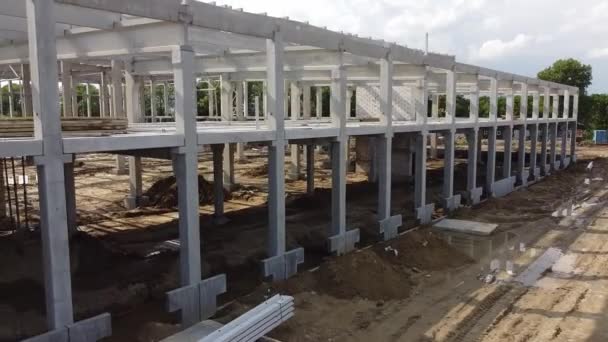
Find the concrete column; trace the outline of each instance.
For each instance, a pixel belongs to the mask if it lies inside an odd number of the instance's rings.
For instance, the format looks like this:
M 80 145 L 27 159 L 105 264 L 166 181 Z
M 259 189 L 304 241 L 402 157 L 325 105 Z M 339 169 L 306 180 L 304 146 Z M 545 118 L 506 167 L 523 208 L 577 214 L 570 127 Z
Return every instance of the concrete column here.
M 107 98 L 107 80 L 105 71 L 100 73 L 99 95 L 99 105 L 100 117 L 107 117 L 108 115 Z
M 454 176 L 455 142 L 455 131 L 450 131 L 443 132 L 444 142 L 444 162 L 443 185 L 443 189 L 442 193 L 443 197 L 443 206 L 446 211 L 452 211 L 460 207 L 461 201 L 460 195 L 454 195 Z
M 494 192 L 495 173 L 496 153 L 496 127 L 494 126 L 492 127 L 488 127 L 488 148 L 486 168 L 486 180 L 485 189 L 486 193 L 489 197 L 493 196 Z
M 570 157 L 572 162 L 576 162 L 576 141 L 577 127 L 576 122 L 571 122 L 570 127 L 571 125 L 571 130 L 570 153 Z
M 311 143 L 306 145 L 306 170 L 307 190 L 307 194 L 311 195 L 314 194 L 315 188 L 315 180 L 314 178 L 315 174 L 314 170 L 315 164 L 315 145 Z
M 511 83 L 511 87 L 510 88 L 506 90 L 506 113 L 505 117 L 506 121 L 513 121 L 514 117 L 514 95 L 513 82 L 509 82 Z
M 415 201 L 416 215 L 423 225 L 431 222 L 433 209 L 433 205 L 427 205 L 426 198 L 426 191 L 427 165 L 426 167 L 427 159 L 427 133 L 423 132 L 416 134 L 415 149 L 415 154 L 416 158 L 415 165 Z
M 236 83 L 236 116 L 239 121 L 246 121 L 246 114 L 245 112 L 247 107 L 245 103 L 245 94 L 246 82 L 242 82 L 240 83 Z M 239 142 L 236 146 L 236 160 L 240 162 L 245 160 L 244 149 L 244 144 Z
M 504 141 L 503 165 L 502 171 L 503 171 L 502 177 L 507 178 L 511 177 L 512 171 L 512 148 L 513 126 L 503 126 L 502 134 Z
M 557 122 L 555 123 L 548 123 L 550 132 L 549 130 L 550 148 L 549 156 L 550 172 L 557 171 L 556 165 L 556 163 L 557 145 L 556 147 L 558 132 L 558 124 Z
M 221 81 L 221 102 L 220 100 L 222 121 L 227 122 L 231 122 L 233 118 L 233 98 L 234 88 L 228 74 L 222 74 Z M 224 156 L 223 160 L 224 164 L 223 168 L 224 172 L 224 186 L 229 192 L 235 184 L 235 172 L 234 165 L 236 148 L 235 144 L 226 144 L 224 151 Z
M 456 109 L 457 93 L 456 89 L 457 85 L 456 74 L 453 70 L 448 70 L 446 73 L 446 116 L 445 120 L 449 123 L 454 123 L 456 119 Z
M 235 182 L 235 158 L 236 144 L 226 144 L 225 148 L 223 151 L 223 179 L 224 187 L 227 191 L 231 191 L 233 187 L 236 183 Z
M 525 83 L 521 83 L 521 87 L 520 106 L 520 119 L 525 121 L 527 120 L 528 108 L 528 99 L 529 93 L 528 88 L 528 84 L 524 82 Z
M 151 122 L 153 123 L 157 121 L 156 116 L 157 118 L 157 108 L 158 106 L 156 96 L 156 86 L 153 80 L 150 80 L 150 96 L 151 116 Z
M 472 121 L 477 122 L 479 121 L 479 86 L 480 85 L 476 84 L 472 86 L 471 85 L 470 96 L 469 94 L 470 104 L 470 108 L 469 117 Z
M 285 183 L 284 174 L 285 140 L 284 81 L 283 73 L 284 45 L 280 32 L 275 32 L 273 39 L 266 40 L 267 78 L 267 96 L 265 96 L 267 103 L 267 110 L 266 114 L 268 128 L 276 131 L 276 138 L 268 147 L 269 159 L 268 203 L 269 215 L 269 222 L 267 254 L 268 258 L 263 261 L 263 276 L 271 277 L 275 280 L 283 280 L 297 273 L 298 264 L 304 262 L 304 250 L 300 248 L 286 252 L 285 228 Z
M 537 91 L 533 93 L 533 97 L 532 106 L 533 106 L 532 113 L 532 120 L 538 120 L 540 111 L 540 93 L 541 92 Z M 538 132 L 538 129 L 535 130 Z
M 547 163 L 547 150 L 549 130 L 548 124 L 540 124 L 541 151 L 540 156 L 540 168 L 542 176 L 547 176 L 551 169 Z M 544 112 L 548 114 L 548 111 Z
M 299 84 L 296 82 L 290 82 L 290 96 L 291 120 L 294 121 L 299 120 L 301 109 L 301 90 Z M 301 172 L 301 160 L 300 147 L 296 144 L 290 144 L 290 158 L 289 179 L 296 180 L 300 178 Z
M 498 116 L 498 82 L 496 78 L 491 78 L 490 81 L 490 88 L 489 101 L 490 99 L 489 120 L 492 121 L 496 121 Z M 496 132 L 496 131 L 495 127 L 494 130 L 494 136 Z
M 181 309 L 182 325 L 189 326 L 207 318 L 215 313 L 215 307 L 216 295 L 225 292 L 225 276 L 214 277 L 201 281 L 202 273 L 201 269 L 199 205 L 198 164 L 198 153 L 195 110 L 196 104 L 194 69 L 194 52 L 190 46 L 182 46 L 172 52 L 172 60 L 175 84 L 175 111 L 176 133 L 184 135 L 184 147 L 173 151 L 173 165 L 178 191 L 179 218 L 180 256 L 180 282 L 182 288 L 169 293 L 170 300 L 175 297 L 174 301 L 181 300 L 178 307 L 172 309 Z M 180 292 L 172 297 L 175 291 Z
M 472 205 L 478 204 L 480 200 L 482 189 L 477 187 L 477 168 L 478 146 L 477 142 L 479 133 L 477 128 L 473 128 L 468 131 L 466 136 L 467 140 L 468 151 L 467 156 L 467 185 L 468 203 Z
M 126 93 L 126 113 L 127 119 L 129 123 L 141 123 L 143 116 L 141 104 L 141 95 L 140 88 L 142 84 L 141 78 L 130 73 L 126 71 L 125 75 Z
M 72 88 L 71 92 L 72 96 L 71 104 L 72 102 L 72 109 L 73 117 L 79 117 L 80 112 L 79 105 L 78 93 L 77 88 L 79 84 L 77 80 L 73 75 L 72 77 L 71 76 L 72 80 L 71 82 Z
M 553 104 L 552 115 L 552 119 L 556 119 L 560 118 L 559 103 L 559 92 L 557 89 L 556 92 L 554 96 L 553 97 Z
M 9 109 L 9 115 L 12 119 L 13 118 L 15 114 L 14 111 L 14 93 L 12 80 L 9 80 L 8 83 L 8 91 L 9 99 L 8 103 Z
M 522 185 L 527 185 L 528 173 L 525 166 L 526 154 L 526 126 L 521 125 L 518 130 L 518 159 L 516 176 L 517 178 L 517 182 Z
M 166 116 L 166 117 L 170 116 L 169 95 L 169 86 L 168 82 L 163 82 L 163 96 L 164 116 Z
M 213 169 L 214 191 L 214 222 L 217 224 L 223 224 L 227 221 L 224 214 L 224 195 L 223 172 L 223 157 L 225 146 L 226 145 L 220 144 L 211 145 L 213 156 Z
M 142 165 L 140 157 L 128 157 L 129 181 L 129 196 L 126 198 L 125 203 L 126 208 L 130 210 L 134 209 L 141 205 L 142 196 L 143 192 L 142 171 Z
M 249 109 L 249 100 L 248 87 L 248 83 L 247 81 L 243 81 L 242 88 L 243 86 L 243 114 L 244 118 L 246 118 L 250 116 Z
M 85 87 L 86 103 L 87 117 L 90 118 L 92 117 L 91 95 L 90 88 L 90 84 L 86 82 Z
M 0 218 L 5 218 L 7 209 L 6 204 L 7 206 L 6 199 L 6 185 L 5 181 L 4 176 L 4 170 L 3 163 L 0 163 Z M 6 180 L 7 183 L 9 181 L 7 180 Z M 0 101 L 1 103 L 1 99 L 0 97 Z
M 346 184 L 347 168 L 346 170 L 348 137 L 345 130 L 347 118 L 346 107 L 347 96 L 346 73 L 345 68 L 341 65 L 332 71 L 331 93 L 330 104 L 330 113 L 332 125 L 339 129 L 339 136 L 331 144 L 332 184 L 332 216 L 329 234 L 330 252 L 340 255 L 349 252 L 355 248 L 355 243 L 358 242 L 358 235 L 356 241 L 350 238 L 350 234 L 358 234 L 359 231 L 351 231 L 347 236 L 346 217 Z
M 563 94 L 564 102 L 563 113 L 562 117 L 565 118 L 569 118 L 570 110 L 570 94 L 569 90 L 565 89 Z
M 431 116 L 433 120 L 437 120 L 439 117 L 439 95 L 435 93 L 431 97 Z M 437 139 L 438 141 L 437 133 L 430 133 L 430 158 L 437 159 Z
M 212 80 L 210 79 L 208 83 L 208 87 L 209 87 L 208 93 L 209 99 L 208 98 L 209 112 L 209 116 L 214 118 L 217 114 L 215 110 L 215 89 L 214 89 Z
M 561 125 L 560 135 L 561 133 L 561 141 L 560 162 L 560 168 L 562 169 L 566 167 L 567 165 L 566 159 L 567 153 L 567 144 L 568 138 L 567 140 L 568 130 L 568 124 L 569 123 L 565 122 Z
M 320 86 L 316 86 L 316 100 L 315 98 L 316 104 L 316 118 L 318 119 L 322 118 L 322 87 Z
M 73 318 L 69 246 L 64 176 L 64 158 L 61 134 L 61 123 L 59 110 L 57 58 L 54 13 L 54 3 L 47 1 L 25 0 L 28 26 L 29 56 L 33 89 L 45 91 L 36 91 L 33 95 L 33 110 L 38 114 L 33 116 L 35 138 L 43 142 L 43 156 L 36 157 L 40 203 L 41 236 L 43 252 L 43 261 L 47 323 L 51 330 L 62 330 L 74 322 Z
M 33 116 L 32 97 L 31 79 L 31 75 L 29 65 L 25 64 L 21 64 L 22 72 L 22 89 L 23 99 L 22 99 L 24 114 L 23 112 L 23 116 Z
M 122 80 L 123 76 L 122 72 L 123 66 L 123 62 L 115 59 L 111 61 L 111 101 L 112 113 L 114 118 L 121 118 L 125 117 L 125 113 L 123 105 L 123 101 Z
M 66 208 L 68 231 L 70 237 L 77 231 L 77 216 L 76 193 L 74 171 L 74 162 L 69 162 L 64 164 L 64 178 L 65 186 Z
M 531 175 L 533 180 L 537 180 L 540 175 L 538 171 L 537 162 L 537 153 L 538 131 L 538 124 L 529 125 L 531 147 L 530 156 L 530 165 L 529 172 Z
M 546 87 L 544 87 L 543 94 L 543 114 L 542 119 L 546 119 L 550 118 L 550 88 Z
M 311 117 L 311 86 L 306 84 L 303 88 L 303 98 L 302 102 L 303 104 L 302 108 L 303 114 L 303 119 L 308 121 Z

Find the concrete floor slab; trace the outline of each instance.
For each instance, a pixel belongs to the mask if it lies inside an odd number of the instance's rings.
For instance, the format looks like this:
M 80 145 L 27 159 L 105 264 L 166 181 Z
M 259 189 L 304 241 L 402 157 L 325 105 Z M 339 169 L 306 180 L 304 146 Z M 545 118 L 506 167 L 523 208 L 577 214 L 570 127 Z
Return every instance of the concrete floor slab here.
M 433 225 L 433 228 L 452 231 L 464 233 L 468 234 L 481 235 L 486 236 L 491 235 L 498 226 L 497 224 L 484 223 L 480 222 L 469 221 L 452 219 L 444 219 Z

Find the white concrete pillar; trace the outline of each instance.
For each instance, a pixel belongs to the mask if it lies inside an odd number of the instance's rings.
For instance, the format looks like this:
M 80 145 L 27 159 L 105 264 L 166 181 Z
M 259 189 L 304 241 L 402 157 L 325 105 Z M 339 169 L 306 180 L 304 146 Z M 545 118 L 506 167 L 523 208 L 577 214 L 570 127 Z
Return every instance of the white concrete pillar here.
M 548 87 L 544 87 L 543 100 L 543 119 L 547 119 L 551 117 L 550 110 L 550 88 Z
M 558 123 L 556 122 L 554 123 L 549 123 L 549 131 L 550 147 L 549 158 L 550 170 L 551 172 L 556 171 L 557 171 L 556 164 L 557 146 L 556 146 L 558 134 Z
M 443 133 L 444 141 L 444 157 L 443 188 L 442 192 L 443 198 L 443 206 L 446 211 L 452 211 L 460 207 L 460 195 L 454 195 L 454 173 L 455 151 L 455 131 L 450 130 Z
M 533 93 L 533 99 L 532 106 L 533 104 L 532 115 L 532 120 L 538 120 L 540 111 L 540 91 L 537 91 Z M 538 129 L 535 130 L 538 131 Z
M 502 135 L 504 143 L 503 163 L 502 172 L 502 177 L 507 178 L 511 177 L 512 169 L 512 147 L 513 127 L 509 125 L 502 128 Z
M 157 121 L 157 107 L 158 107 L 156 95 L 156 86 L 153 80 L 150 80 L 150 97 L 151 117 L 151 122 L 154 123 Z
M 204 312 L 213 308 L 204 307 L 202 303 L 206 304 L 209 296 L 215 296 L 215 294 L 201 293 L 199 287 L 203 285 L 201 281 L 201 266 L 199 212 L 198 157 L 198 148 L 196 126 L 195 103 L 194 53 L 190 47 L 182 46 L 173 51 L 172 59 L 175 89 L 175 113 L 176 133 L 184 136 L 185 146 L 175 151 L 173 155 L 173 165 L 178 191 L 180 252 L 180 283 L 185 291 L 194 288 L 190 302 L 195 304 L 183 303 L 181 308 L 182 324 L 188 326 L 207 318 Z
M 285 181 L 284 174 L 285 140 L 284 81 L 283 72 L 284 44 L 280 32 L 275 32 L 273 39 L 268 39 L 266 44 L 267 62 L 267 93 L 265 97 L 267 102 L 266 120 L 268 128 L 276 132 L 275 140 L 268 147 L 269 159 L 269 173 L 268 198 L 269 220 L 267 259 L 263 260 L 263 275 L 278 280 L 286 279 L 296 273 L 298 265 L 304 261 L 304 250 L 300 248 L 286 252 L 285 219 Z
M 143 204 L 141 200 L 143 192 L 142 167 L 141 157 L 133 157 L 128 157 L 129 181 L 129 194 L 125 201 L 125 206 L 128 210 L 132 210 Z
M 489 120 L 492 121 L 496 121 L 498 116 L 498 82 L 496 78 L 495 77 L 490 79 L 490 92 L 489 97 L 490 103 Z M 495 129 L 494 132 L 495 134 Z
M 547 152 L 549 133 L 549 124 L 544 123 L 540 125 L 541 150 L 540 157 L 540 170 L 542 176 L 547 176 L 552 168 L 547 167 Z M 548 110 L 544 112 L 544 113 L 548 113 Z
M 318 119 L 322 118 L 322 88 L 321 86 L 317 86 L 315 87 L 316 91 L 316 99 L 315 97 L 316 105 L 316 109 L 315 107 L 316 113 L 316 118 Z
M 529 125 L 530 137 L 530 144 L 531 148 L 530 153 L 530 163 L 529 172 L 533 180 L 537 180 L 540 175 L 537 171 L 538 167 L 537 166 L 537 153 L 538 131 L 538 126 L 536 123 L 532 125 Z
M 526 133 L 527 129 L 525 125 L 521 125 L 518 130 L 518 154 L 517 173 L 516 178 L 517 176 L 517 182 L 522 185 L 527 185 L 527 180 L 528 176 L 525 165 L 526 155 Z
M 108 116 L 108 107 L 107 102 L 108 98 L 107 93 L 107 76 L 105 72 L 101 72 L 100 74 L 99 95 L 99 107 L 100 117 L 104 118 Z
M 489 197 L 493 196 L 494 192 L 495 175 L 496 155 L 496 126 L 488 127 L 488 147 L 486 169 L 486 180 L 485 189 L 486 193 Z
M 521 83 L 521 87 L 520 106 L 520 120 L 526 121 L 527 120 L 528 110 L 528 103 L 529 91 L 528 84 L 524 82 L 525 83 Z
M 233 120 L 233 115 L 234 111 L 233 104 L 233 96 L 234 90 L 233 85 L 229 78 L 229 74 L 223 74 L 221 78 L 221 102 L 220 100 L 222 120 L 229 123 Z M 235 144 L 226 144 L 224 151 L 223 163 L 224 163 L 223 169 L 224 173 L 224 187 L 230 192 L 235 183 L 235 156 L 236 148 Z
M 427 133 L 423 131 L 424 132 L 416 133 L 415 140 L 415 198 L 414 203 L 416 211 L 416 217 L 422 224 L 426 224 L 430 223 L 432 217 L 433 207 L 432 205 L 427 205 L 426 193 L 427 177 Z
M 445 120 L 449 123 L 454 123 L 456 119 L 456 113 L 457 91 L 456 92 L 457 85 L 457 80 L 456 73 L 449 69 L 446 73 L 446 116 Z
M 301 92 L 300 85 L 296 82 L 290 82 L 290 97 L 291 119 L 293 121 L 299 120 L 301 111 Z M 296 180 L 300 178 L 301 172 L 301 156 L 300 149 L 299 145 L 295 144 L 290 144 L 290 160 L 289 175 L 289 179 Z
M 559 90 L 556 90 L 556 92 L 553 96 L 553 106 L 551 116 L 552 119 L 556 119 L 560 118 L 559 101 L 560 94 L 559 96 Z
M 385 58 L 380 61 L 380 95 L 381 123 L 386 126 L 386 132 L 377 138 L 378 143 L 377 147 L 378 187 L 378 219 L 381 232 L 385 241 L 396 237 L 402 218 L 399 216 L 395 217 L 396 221 L 392 217 L 392 154 L 393 130 L 392 126 L 393 104 L 393 82 L 394 72 L 393 61 L 389 58 Z
M 306 84 L 303 88 L 303 104 L 302 108 L 303 114 L 303 119 L 308 121 L 311 117 L 311 86 Z
M 468 131 L 466 136 L 467 138 L 467 145 L 468 149 L 467 158 L 467 187 L 468 203 L 472 205 L 479 203 L 481 194 L 481 190 L 477 186 L 477 178 L 478 148 L 481 147 L 477 144 L 479 132 L 477 128 L 473 128 Z
M 561 129 L 560 131 L 561 137 L 560 164 L 560 169 L 564 169 L 567 165 L 565 160 L 567 155 L 567 146 L 568 138 L 567 140 L 568 130 L 568 124 L 569 123 L 565 122 L 561 124 Z M 563 112 L 566 113 L 568 112 Z
M 439 117 L 439 95 L 435 93 L 431 95 L 431 116 L 433 120 L 437 120 Z M 436 133 L 430 133 L 430 158 L 437 159 L 437 142 L 438 138 Z
M 141 94 L 140 90 L 143 83 L 140 77 L 134 75 L 129 72 L 125 72 L 126 98 L 126 113 L 127 119 L 129 123 L 141 123 L 143 120 L 143 116 L 141 104 Z
M 315 188 L 315 181 L 314 177 L 315 175 L 314 169 L 315 165 L 315 153 L 314 155 L 315 145 L 313 144 L 307 144 L 305 148 L 306 148 L 306 170 L 307 190 L 307 194 L 310 195 L 314 194 Z
M 12 80 L 9 80 L 8 83 L 8 93 L 9 99 L 8 103 L 9 109 L 9 115 L 12 119 L 15 115 L 14 110 L 14 92 Z
M 25 0 L 28 26 L 29 55 L 32 83 L 32 89 L 36 90 L 33 95 L 33 109 L 34 137 L 43 143 L 43 156 L 36 157 L 40 203 L 41 237 L 42 242 L 47 326 L 52 330 L 64 329 L 74 322 L 73 317 L 69 246 L 64 176 L 64 157 L 61 133 L 61 122 L 59 108 L 57 58 L 54 13 L 54 2 L 48 1 Z
M 214 191 L 214 220 L 216 224 L 222 224 L 226 222 L 226 219 L 224 213 L 224 202 L 223 165 L 223 157 L 224 153 L 225 145 L 221 144 L 217 144 L 215 145 L 211 145 L 213 156 L 213 169 Z
M 163 100 L 164 116 L 167 117 L 171 116 L 170 114 L 169 95 L 169 83 L 167 82 L 163 82 Z
M 92 117 L 91 95 L 90 89 L 90 85 L 89 83 L 85 83 L 85 89 L 86 105 L 87 117 L 90 118 Z
M 124 102 L 123 98 L 122 81 L 123 76 L 122 71 L 124 62 L 114 59 L 111 62 L 111 79 L 112 83 L 111 88 L 112 116 L 115 118 L 125 118 L 125 112 L 123 104 Z
M 216 107 L 215 102 L 216 98 L 215 97 L 215 89 L 213 85 L 213 83 L 211 79 L 209 79 L 208 84 L 209 89 L 208 92 L 209 99 L 208 97 L 209 112 L 209 116 L 212 117 L 218 116 L 217 115 L 215 108 Z
M 21 64 L 22 72 L 22 92 L 23 96 L 22 100 L 23 106 L 23 117 L 29 116 L 30 118 L 33 114 L 32 98 L 31 75 L 29 65 L 25 64 Z
M 514 95 L 513 82 L 509 82 L 511 83 L 511 87 L 505 91 L 506 105 L 506 113 L 505 117 L 506 121 L 510 122 L 514 120 Z

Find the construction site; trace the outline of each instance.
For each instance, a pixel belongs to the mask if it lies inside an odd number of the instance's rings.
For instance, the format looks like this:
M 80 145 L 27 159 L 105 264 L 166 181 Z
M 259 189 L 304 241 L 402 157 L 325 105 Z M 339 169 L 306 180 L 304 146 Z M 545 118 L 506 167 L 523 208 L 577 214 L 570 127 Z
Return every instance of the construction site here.
M 0 306 L 0 341 L 143 341 L 608 341 L 608 148 L 577 142 L 579 88 L 458 62 L 457 57 L 409 48 L 395 43 L 330 30 L 288 18 L 278 18 L 209 3 L 185 0 L 4 0 L 0 2 Z

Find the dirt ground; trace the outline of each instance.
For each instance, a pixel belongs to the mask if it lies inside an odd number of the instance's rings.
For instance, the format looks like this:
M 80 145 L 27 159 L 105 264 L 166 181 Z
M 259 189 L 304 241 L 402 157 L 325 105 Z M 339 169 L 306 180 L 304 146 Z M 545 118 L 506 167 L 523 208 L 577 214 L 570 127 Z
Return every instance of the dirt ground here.
M 506 197 L 488 200 L 475 208 L 461 208 L 453 217 L 499 224 L 498 232 L 489 239 L 437 232 L 428 227 L 413 228 L 412 182 L 395 184 L 393 211 L 404 215 L 403 235 L 388 243 L 378 242 L 376 218 L 377 188 L 361 174 L 349 173 L 347 223 L 362 230 L 361 250 L 339 258 L 324 254 L 325 232 L 330 222 L 331 171 L 325 168 L 327 155 L 318 156 L 315 193 L 305 196 L 305 180 L 288 181 L 287 220 L 288 246 L 306 248 L 306 262 L 297 276 L 282 283 L 266 283 L 260 278 L 259 261 L 264 255 L 267 222 L 265 150 L 247 150 L 247 162 L 236 164 L 238 186 L 226 202 L 227 225 L 215 225 L 212 219 L 213 208 L 206 196 L 200 206 L 204 276 L 227 273 L 228 293 L 220 297 L 222 307 L 216 318 L 224 323 L 276 292 L 295 296 L 296 316 L 271 334 L 282 341 L 608 341 L 606 300 L 608 281 L 608 213 L 605 204 L 608 194 L 608 148 L 580 147 L 577 165 Z M 158 205 L 125 212 L 121 201 L 128 192 L 128 177 L 112 175 L 113 158 L 104 154 L 79 157 L 76 174 L 79 232 L 71 243 L 75 314 L 81 319 L 109 310 L 113 317 L 113 337 L 107 341 L 156 341 L 179 329 L 176 316 L 164 313 L 164 293 L 178 286 L 178 252 L 167 241 L 177 238 L 177 215 L 169 200 Z M 44 332 L 44 290 L 41 284 L 40 245 L 34 234 L 19 251 L 10 237 L 0 239 L 3 256 L 0 260 L 0 342 Z M 564 256 L 534 284 L 522 285 L 515 280 L 548 248 L 558 248 Z M 170 163 L 144 159 L 144 189 L 172 175 Z M 438 202 L 441 185 L 441 161 L 429 162 L 429 199 Z M 207 181 L 212 182 L 210 155 L 202 156 L 199 172 Z M 573 216 L 561 217 L 554 212 L 570 200 L 575 207 Z M 466 165 L 457 166 L 456 191 L 464 189 Z M 595 167 L 590 172 L 585 169 L 592 159 Z M 31 189 L 31 202 L 36 203 L 36 191 Z M 489 284 L 483 280 L 489 273 L 494 279 Z M 436 218 L 444 214 L 437 209 Z

